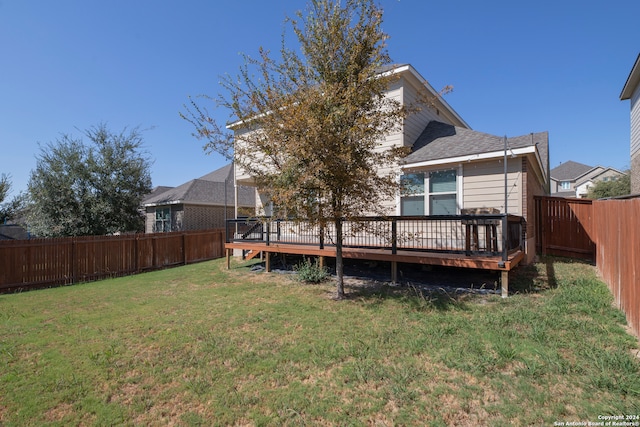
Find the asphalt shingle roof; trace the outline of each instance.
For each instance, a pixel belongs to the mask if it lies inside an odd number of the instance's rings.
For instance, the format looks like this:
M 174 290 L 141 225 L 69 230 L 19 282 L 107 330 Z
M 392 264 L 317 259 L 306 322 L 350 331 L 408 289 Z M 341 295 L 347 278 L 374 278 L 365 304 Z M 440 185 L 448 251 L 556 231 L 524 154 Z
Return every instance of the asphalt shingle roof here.
M 413 145 L 412 152 L 402 160 L 406 164 L 428 161 L 500 151 L 504 150 L 504 137 L 484 133 L 436 121 L 431 121 Z M 537 145 L 541 158 L 543 168 L 548 174 L 548 132 L 541 132 L 520 136 L 507 138 L 508 148 L 513 149 Z
M 227 186 L 226 196 L 228 205 L 233 203 L 233 164 L 229 164 L 199 178 L 191 180 L 176 187 L 169 187 L 164 191 L 160 191 L 154 190 L 148 197 L 143 200 L 143 205 L 156 205 L 174 203 L 209 204 L 216 205 L 225 205 L 225 183 Z M 251 187 L 240 186 L 238 189 L 238 201 L 240 206 L 255 206 L 255 196 L 254 191 Z
M 552 169 L 550 176 L 554 179 L 560 181 L 570 181 L 575 180 L 595 167 L 572 161 L 567 161 Z

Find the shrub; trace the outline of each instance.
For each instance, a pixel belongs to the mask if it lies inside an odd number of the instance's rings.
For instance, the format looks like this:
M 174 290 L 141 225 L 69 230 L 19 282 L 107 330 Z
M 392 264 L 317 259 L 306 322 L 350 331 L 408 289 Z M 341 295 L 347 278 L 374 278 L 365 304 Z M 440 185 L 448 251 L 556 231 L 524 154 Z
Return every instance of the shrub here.
M 329 273 L 327 268 L 320 266 L 318 259 L 313 262 L 309 259 L 305 257 L 302 262 L 294 266 L 294 270 L 297 274 L 300 281 L 307 283 L 320 283 L 324 281 L 329 277 Z

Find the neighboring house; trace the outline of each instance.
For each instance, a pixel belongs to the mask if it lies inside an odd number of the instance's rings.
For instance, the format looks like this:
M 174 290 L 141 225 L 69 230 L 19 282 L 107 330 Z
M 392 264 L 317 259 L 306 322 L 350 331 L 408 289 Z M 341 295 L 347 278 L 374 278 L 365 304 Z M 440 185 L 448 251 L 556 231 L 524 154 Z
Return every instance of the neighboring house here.
M 585 198 L 593 185 L 599 181 L 603 181 L 616 180 L 624 176 L 624 173 L 613 168 L 600 166 L 591 166 L 572 161 L 567 161 L 552 169 L 550 174 L 551 178 L 551 195 L 559 197 L 580 198 Z
M 380 144 L 381 148 L 411 147 L 411 153 L 393 170 L 381 170 L 386 174 L 400 174 L 400 179 L 410 182 L 411 194 L 398 195 L 396 199 L 380 201 L 390 215 L 437 215 L 448 214 L 457 215 L 469 212 L 505 213 L 505 172 L 504 168 L 505 138 L 474 131 L 411 65 L 397 65 L 391 69 L 400 77 L 388 91 L 387 96 L 394 98 L 406 105 L 415 104 L 418 99 L 426 95 L 434 100 L 429 106 L 423 106 L 420 111 L 407 117 L 398 131 L 387 136 Z M 507 212 L 527 219 L 527 245 L 530 249 L 526 261 L 532 261 L 535 252 L 534 231 L 534 196 L 549 194 L 549 151 L 548 132 L 543 132 L 507 139 Z M 268 198 L 260 194 L 257 201 L 261 213 L 270 214 Z M 238 184 L 254 185 L 252 177 L 238 170 L 236 178 Z M 232 126 L 239 141 L 246 130 Z
M 245 215 L 253 214 L 255 210 L 255 191 L 252 187 L 240 186 L 234 186 L 234 165 L 229 164 L 197 179 L 191 180 L 177 187 L 157 187 L 143 200 L 142 205 L 145 212 L 145 233 L 221 228 L 225 226 L 224 219 Z
M 640 53 L 634 64 L 620 95 L 620 100 L 625 100 L 629 99 L 631 108 L 630 119 L 631 134 L 630 136 L 631 194 L 640 194 Z

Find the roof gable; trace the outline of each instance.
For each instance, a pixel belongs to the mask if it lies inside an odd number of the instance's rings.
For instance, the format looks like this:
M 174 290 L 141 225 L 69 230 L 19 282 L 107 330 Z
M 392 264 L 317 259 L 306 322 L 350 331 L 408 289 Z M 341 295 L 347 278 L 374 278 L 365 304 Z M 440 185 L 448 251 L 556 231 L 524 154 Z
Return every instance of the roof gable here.
M 425 78 L 421 76 L 413 66 L 407 63 L 401 64 L 388 64 L 380 66 L 376 70 L 378 75 L 393 74 L 397 74 L 403 76 L 410 76 L 422 89 L 427 91 L 430 98 L 433 98 L 433 103 L 449 117 L 452 121 L 468 128 L 470 127 L 462 118 L 447 102 L 431 85 Z M 246 120 L 236 120 L 226 124 L 226 128 L 234 130 L 236 132 L 249 128 L 253 118 Z M 390 88 L 387 88 L 387 93 L 389 92 Z M 260 117 L 260 114 L 254 117 Z
M 222 167 L 199 178 L 198 179 L 200 180 L 224 183 L 226 179 L 233 180 L 233 165 L 234 164 L 230 163 Z
M 630 99 L 640 83 L 640 54 L 639 54 L 626 81 L 624 86 L 620 95 L 620 100 Z
M 602 180 L 603 175 L 619 177 L 626 175 L 624 173 L 616 169 L 611 167 L 606 167 L 598 166 L 591 169 L 589 174 L 582 174 L 586 176 L 582 179 L 577 180 L 576 185 L 577 186 L 584 184 L 586 182 L 593 181 L 591 182 Z

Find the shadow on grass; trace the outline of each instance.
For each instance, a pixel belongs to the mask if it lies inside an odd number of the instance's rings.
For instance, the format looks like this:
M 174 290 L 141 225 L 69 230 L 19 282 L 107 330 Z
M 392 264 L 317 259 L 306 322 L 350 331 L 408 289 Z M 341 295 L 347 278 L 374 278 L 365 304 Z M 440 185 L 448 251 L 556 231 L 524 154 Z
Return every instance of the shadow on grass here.
M 362 299 L 372 306 L 387 300 L 395 300 L 402 303 L 412 310 L 416 311 L 433 310 L 446 311 L 454 309 L 458 310 L 462 310 L 466 309 L 468 301 L 479 295 L 460 291 L 456 292 L 449 289 L 432 287 L 426 288 L 423 286 L 410 283 L 403 283 L 395 285 L 390 284 L 390 282 L 374 283 L 369 282 L 362 285 L 346 285 L 347 299 L 355 300 Z
M 556 271 L 556 265 L 560 264 L 570 264 L 593 265 L 593 263 L 585 260 L 568 258 L 556 256 L 545 256 L 540 258 L 536 263 L 529 265 L 521 265 L 510 272 L 509 285 L 509 289 L 511 293 L 538 293 L 558 287 L 558 283 Z
M 376 300 L 393 299 L 401 300 L 415 309 L 434 308 L 439 310 L 464 309 L 465 304 L 476 298 L 500 293 L 499 272 L 491 271 L 432 266 L 413 264 L 398 264 L 398 283 L 392 284 L 390 262 L 345 259 L 345 291 L 349 300 L 362 299 L 375 304 Z M 586 261 L 554 256 L 540 257 L 539 262 L 529 265 L 520 265 L 509 273 L 509 294 L 523 294 L 540 293 L 557 287 L 556 264 L 592 264 Z M 279 273 L 293 273 L 293 267 L 303 261 L 303 256 L 273 256 L 271 262 L 273 271 Z M 248 271 L 264 271 L 264 264 L 257 260 L 252 260 L 239 267 Z M 335 260 L 327 259 L 327 268 L 335 281 Z
M 421 265 L 417 264 L 398 264 L 398 283 L 391 283 L 391 263 L 385 262 L 344 259 L 344 277 L 346 300 L 364 299 L 370 305 L 390 299 L 398 300 L 414 309 L 429 309 L 448 310 L 453 308 L 463 309 L 468 301 L 479 296 L 485 296 L 499 293 L 499 276 L 497 272 L 490 271 Z M 276 274 L 291 274 L 296 266 L 303 262 L 303 256 L 286 255 L 286 257 L 277 254 L 271 258 L 272 272 Z M 265 271 L 263 262 L 253 260 L 237 267 L 249 273 Z M 326 267 L 335 284 L 335 260 L 329 259 Z

